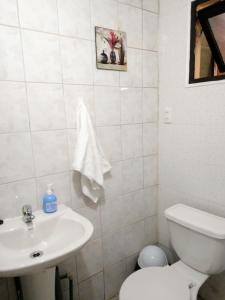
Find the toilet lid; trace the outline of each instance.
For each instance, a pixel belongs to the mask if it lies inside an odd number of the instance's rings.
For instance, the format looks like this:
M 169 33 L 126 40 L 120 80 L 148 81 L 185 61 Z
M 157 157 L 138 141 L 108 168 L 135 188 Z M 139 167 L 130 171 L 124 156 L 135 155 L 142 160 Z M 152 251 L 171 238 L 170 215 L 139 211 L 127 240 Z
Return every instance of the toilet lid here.
M 126 279 L 122 286 L 120 291 L 119 300 L 170 300 L 190 300 L 190 291 L 189 286 L 191 281 L 184 277 L 184 275 L 177 272 L 170 267 L 148 267 L 134 273 Z

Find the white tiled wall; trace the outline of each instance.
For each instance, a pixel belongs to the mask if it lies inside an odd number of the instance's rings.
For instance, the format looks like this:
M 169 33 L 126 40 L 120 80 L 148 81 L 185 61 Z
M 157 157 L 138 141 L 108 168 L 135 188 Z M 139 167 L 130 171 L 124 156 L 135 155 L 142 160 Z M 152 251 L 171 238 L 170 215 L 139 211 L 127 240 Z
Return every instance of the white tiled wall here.
M 169 244 L 167 225 L 162 211 L 167 207 L 179 202 L 188 204 L 193 206 L 225 217 L 225 134 L 225 100 L 224 96 L 225 86 L 223 81 L 212 84 L 198 86 L 194 85 L 190 87 L 186 87 L 186 70 L 188 42 L 189 19 L 189 1 L 183 0 L 172 0 L 174 1 L 161 0 L 160 13 L 160 122 L 159 130 L 160 136 L 159 145 L 160 143 L 160 165 L 159 169 L 160 187 L 159 191 L 160 207 L 159 224 L 160 242 L 166 245 Z M 163 115 L 165 107 L 172 107 L 172 124 L 163 124 Z
M 59 202 L 69 204 L 77 211 L 90 219 L 95 226 L 95 232 L 90 242 L 76 255 L 60 267 L 70 273 L 75 281 L 75 298 L 81 300 L 108 300 L 116 295 L 123 280 L 134 268 L 137 253 L 145 244 L 157 242 L 156 218 L 157 190 L 157 155 L 158 149 L 157 132 L 158 110 L 158 67 L 157 58 L 158 0 L 152 0 L 32 0 L 0 0 L 0 109 L 1 113 L 0 124 L 0 218 L 4 218 L 19 215 L 22 204 L 29 203 L 36 209 L 41 207 L 41 199 L 48 183 L 53 182 Z M 97 207 L 82 197 L 79 187 L 79 177 L 71 171 L 71 164 L 76 143 L 76 112 L 77 100 L 79 96 L 83 97 L 88 108 L 105 152 L 113 167 L 112 172 L 106 176 L 105 188 L 105 197 Z M 128 72 L 102 71 L 96 69 L 94 34 L 94 25 L 125 30 L 128 36 Z M 7 292 L 5 280 L 0 285 L 0 299 L 14 299 Z

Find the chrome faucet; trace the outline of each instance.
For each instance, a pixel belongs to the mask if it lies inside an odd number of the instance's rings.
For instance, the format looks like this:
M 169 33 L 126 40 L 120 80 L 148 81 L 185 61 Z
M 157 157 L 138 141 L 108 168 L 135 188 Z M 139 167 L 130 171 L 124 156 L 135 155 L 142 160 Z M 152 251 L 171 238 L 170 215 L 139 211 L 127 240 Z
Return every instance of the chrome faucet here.
M 35 217 L 32 212 L 32 206 L 30 205 L 24 205 L 22 208 L 23 221 L 28 224 L 32 223 L 32 222 Z

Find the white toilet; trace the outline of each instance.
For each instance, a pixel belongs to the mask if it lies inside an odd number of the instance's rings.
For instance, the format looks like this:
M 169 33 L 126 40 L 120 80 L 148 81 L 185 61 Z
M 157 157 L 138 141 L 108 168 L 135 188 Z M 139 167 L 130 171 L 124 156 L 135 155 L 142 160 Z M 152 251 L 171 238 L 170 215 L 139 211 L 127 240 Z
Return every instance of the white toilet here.
M 185 205 L 178 204 L 166 210 L 165 215 L 168 221 L 172 246 L 181 260 L 171 266 L 161 267 L 152 267 L 143 269 L 134 273 L 126 279 L 122 286 L 120 291 L 119 300 L 197 300 L 197 296 L 199 289 L 210 275 L 219 273 L 225 270 L 225 219 Z

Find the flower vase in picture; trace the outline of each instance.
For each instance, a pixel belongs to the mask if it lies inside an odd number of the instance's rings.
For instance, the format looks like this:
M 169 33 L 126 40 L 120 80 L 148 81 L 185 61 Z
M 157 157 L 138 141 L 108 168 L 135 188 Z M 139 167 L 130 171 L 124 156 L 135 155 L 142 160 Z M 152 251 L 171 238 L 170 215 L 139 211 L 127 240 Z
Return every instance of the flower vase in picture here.
M 127 71 L 127 52 L 126 33 L 119 31 L 98 27 L 95 28 L 96 36 L 96 61 L 98 69 L 110 70 L 123 71 Z
M 125 53 L 125 48 L 123 39 L 120 40 L 121 47 L 119 49 L 119 61 L 120 65 L 124 65 Z
M 108 57 L 106 53 L 105 55 L 104 49 L 100 55 L 100 59 L 101 63 L 106 64 L 107 64 L 108 60 Z
M 111 50 L 110 55 L 110 59 L 112 64 L 115 64 L 116 62 L 116 55 L 114 50 Z

